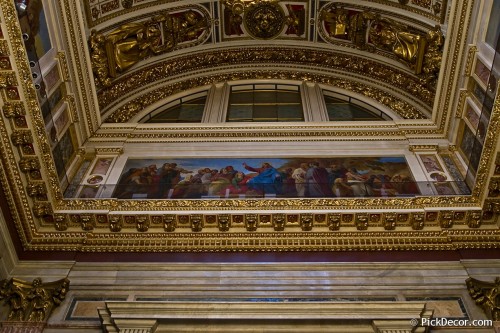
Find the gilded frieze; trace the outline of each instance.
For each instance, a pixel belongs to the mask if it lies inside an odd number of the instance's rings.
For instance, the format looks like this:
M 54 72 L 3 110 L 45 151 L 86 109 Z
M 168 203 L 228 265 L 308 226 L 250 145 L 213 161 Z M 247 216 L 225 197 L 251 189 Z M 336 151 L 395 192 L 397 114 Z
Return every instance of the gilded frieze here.
M 340 233 L 336 232 L 256 232 L 208 233 L 200 232 L 194 237 L 193 232 L 154 234 L 134 233 L 94 234 L 86 239 L 84 246 L 78 246 L 79 251 L 88 252 L 149 252 L 153 250 L 159 252 L 211 252 L 264 251 L 268 252 L 291 251 L 310 251 L 389 250 L 393 251 L 404 250 L 445 250 L 468 249 L 497 248 L 500 238 L 496 232 L 491 230 L 458 231 L 447 230 L 443 231 L 410 231 L 406 232 L 392 231 L 375 232 L 363 231 L 356 231 Z M 60 250 L 71 251 L 77 248 L 69 239 L 62 239 L 59 245 L 49 243 L 30 247 L 48 250 Z
M 316 75 L 305 72 L 292 72 L 284 70 L 262 70 L 248 71 L 243 71 L 233 72 L 229 74 L 222 74 L 207 76 L 200 76 L 195 79 L 190 79 L 176 83 L 163 86 L 133 99 L 122 106 L 106 118 L 105 122 L 114 123 L 122 123 L 128 121 L 144 108 L 169 96 L 189 89 L 198 86 L 203 86 L 215 83 L 231 80 L 274 79 L 274 80 L 287 79 L 311 81 L 345 89 L 361 94 L 374 100 L 386 106 L 390 109 L 399 114 L 403 119 L 425 119 L 426 115 L 417 108 L 389 93 L 377 88 L 366 85 L 360 82 L 323 75 Z
M 416 98 L 415 104 L 423 103 L 428 107 L 432 106 L 434 94 L 421 80 L 400 70 L 360 57 L 342 54 L 334 51 L 316 50 L 311 50 L 300 48 L 289 48 L 270 47 L 266 48 L 249 48 L 220 50 L 216 52 L 201 52 L 195 55 L 166 60 L 155 65 L 137 71 L 130 75 L 125 75 L 116 81 L 108 88 L 101 89 L 98 94 L 102 113 L 110 108 L 121 96 L 144 90 L 144 87 L 152 82 L 158 82 L 178 76 L 211 68 L 233 66 L 237 65 L 240 69 L 243 64 L 271 64 L 312 66 L 317 70 L 325 69 L 329 71 L 344 71 L 381 81 L 392 87 L 396 87 L 407 94 L 410 99 Z M 234 73 L 205 76 L 200 75 L 198 79 L 191 79 L 168 85 L 172 87 L 166 95 L 216 82 L 222 82 L 240 79 L 253 79 L 264 78 L 296 80 L 304 80 L 327 84 L 336 82 L 335 75 L 317 75 L 306 72 L 283 70 L 270 71 L 260 70 L 246 70 L 243 74 L 235 68 Z M 133 112 L 147 105 L 145 98 L 137 98 L 121 108 L 126 108 Z M 419 112 L 415 113 L 411 106 L 406 117 L 426 118 Z M 393 105 L 392 109 L 396 108 L 401 112 L 406 107 Z M 351 88 L 351 84 L 345 84 L 345 90 Z M 382 104 L 396 104 L 393 100 Z M 373 92 L 366 92 L 368 98 Z
M 145 9 L 155 10 L 155 7 L 159 6 L 163 7 L 169 4 L 173 5 L 181 0 L 143 0 L 139 1 L 125 0 L 114 0 L 109 2 L 101 3 L 87 0 L 83 2 L 85 10 L 85 14 L 88 26 L 93 27 L 104 23 L 110 20 L 116 19 L 120 17 L 125 17 Z M 446 0 L 434 0 L 431 5 L 431 0 L 416 0 L 409 2 L 409 0 L 401 0 L 397 1 L 389 0 L 368 0 L 367 3 L 381 4 L 398 10 L 407 13 L 408 16 L 417 15 L 436 21 L 440 21 L 446 12 Z M 310 18 L 314 18 L 307 16 L 307 22 Z

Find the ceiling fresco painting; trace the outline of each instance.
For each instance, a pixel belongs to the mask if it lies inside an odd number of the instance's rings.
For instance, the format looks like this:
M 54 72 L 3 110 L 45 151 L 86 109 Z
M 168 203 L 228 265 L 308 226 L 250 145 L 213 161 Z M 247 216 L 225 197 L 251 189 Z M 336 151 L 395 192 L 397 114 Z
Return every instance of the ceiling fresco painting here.
M 125 199 L 144 197 L 153 199 L 204 198 L 246 198 L 254 198 L 275 196 L 287 198 L 306 197 L 349 197 L 415 195 L 420 193 L 404 157 L 360 157 L 342 158 L 333 158 L 268 158 L 264 159 L 248 158 L 179 159 L 163 160 L 142 160 L 130 159 L 125 166 L 112 197 Z

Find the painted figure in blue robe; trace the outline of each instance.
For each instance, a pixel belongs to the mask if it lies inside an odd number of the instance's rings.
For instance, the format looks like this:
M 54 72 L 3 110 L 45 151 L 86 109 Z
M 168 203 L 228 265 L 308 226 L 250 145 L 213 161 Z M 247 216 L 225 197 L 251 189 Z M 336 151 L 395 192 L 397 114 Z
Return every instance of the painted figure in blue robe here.
M 246 170 L 259 173 L 254 177 L 247 182 L 247 186 L 252 189 L 264 194 L 278 194 L 280 193 L 282 181 L 280 172 L 271 165 L 270 163 L 264 162 L 260 168 L 256 168 L 249 166 L 245 163 L 243 163 L 243 166 Z

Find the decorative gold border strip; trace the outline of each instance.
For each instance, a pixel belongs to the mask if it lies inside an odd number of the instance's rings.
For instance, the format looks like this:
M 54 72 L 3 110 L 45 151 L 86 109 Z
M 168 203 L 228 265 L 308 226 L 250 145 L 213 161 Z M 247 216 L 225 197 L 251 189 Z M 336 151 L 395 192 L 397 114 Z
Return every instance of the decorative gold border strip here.
M 414 98 L 428 107 L 432 106 L 435 93 L 424 86 L 422 82 L 411 74 L 404 71 L 357 56 L 343 54 L 333 50 L 312 50 L 289 47 L 247 47 L 243 48 L 219 50 L 199 53 L 169 59 L 138 70 L 131 74 L 125 75 L 116 80 L 111 87 L 100 90 L 98 96 L 102 112 L 109 113 L 109 108 L 124 94 L 133 95 L 134 92 L 141 92 L 152 82 L 166 86 L 165 80 L 170 80 L 189 73 L 196 73 L 199 77 L 195 79 L 185 79 L 180 82 L 169 84 L 180 86 L 185 90 L 217 82 L 221 82 L 248 79 L 266 79 L 271 78 L 278 80 L 310 81 L 333 86 L 340 79 L 332 74 L 312 74 L 308 68 L 290 70 L 289 67 L 304 66 L 312 66 L 313 71 L 320 71 L 324 69 L 329 72 L 333 70 L 341 70 L 342 72 L 356 74 L 363 78 L 369 77 L 390 85 L 392 89 L 397 88 L 411 100 Z M 393 103 L 389 108 L 401 114 L 403 118 L 409 118 L 413 116 L 417 119 L 426 118 L 420 111 L 412 111 L 406 113 Z M 343 89 L 356 91 L 356 86 L 362 84 L 361 80 L 343 79 Z M 223 73 L 218 74 L 213 70 L 217 68 L 224 69 L 235 64 L 239 65 L 229 74 Z M 380 90 L 377 86 L 364 85 L 369 92 L 363 94 L 368 97 Z M 241 70 L 243 64 L 250 65 L 260 63 L 259 68 Z M 271 64 L 269 59 L 272 59 L 273 69 L 262 69 L 262 62 Z M 211 73 L 202 74 L 202 70 L 210 69 Z M 288 69 L 280 68 L 286 65 Z M 409 105 L 410 110 L 415 108 Z M 174 92 L 180 92 L 178 88 Z
M 144 9 L 162 5 L 175 3 L 181 0 L 160 0 L 141 5 L 135 6 L 129 9 L 123 9 L 108 15 L 106 17 L 95 20 L 91 20 L 91 10 L 89 4 L 87 0 L 85 0 L 84 3 L 85 12 L 89 28 L 91 28 L 110 20 Z M 384 5 L 395 8 L 414 14 L 420 15 L 428 19 L 439 21 L 441 18 L 441 13 L 438 15 L 434 15 L 427 11 L 406 5 L 402 5 L 393 1 L 381 0 L 367 0 L 367 2 L 371 2 Z M 446 11 L 446 7 L 444 7 L 444 11 Z M 424 8 L 426 7 L 418 6 Z
M 171 95 L 196 87 L 234 80 L 246 80 L 272 78 L 276 80 L 293 78 L 297 80 L 311 81 L 326 84 L 333 87 L 340 87 L 366 96 L 384 105 L 405 119 L 425 119 L 426 117 L 420 110 L 396 97 L 392 94 L 377 88 L 369 86 L 357 81 L 346 79 L 341 79 L 325 75 L 312 74 L 305 71 L 265 70 L 257 71 L 242 71 L 225 74 L 218 74 L 203 76 L 171 84 L 166 84 L 160 87 L 136 97 L 119 108 L 106 118 L 105 122 L 112 123 L 122 123 L 126 122 L 136 115 L 142 109 Z

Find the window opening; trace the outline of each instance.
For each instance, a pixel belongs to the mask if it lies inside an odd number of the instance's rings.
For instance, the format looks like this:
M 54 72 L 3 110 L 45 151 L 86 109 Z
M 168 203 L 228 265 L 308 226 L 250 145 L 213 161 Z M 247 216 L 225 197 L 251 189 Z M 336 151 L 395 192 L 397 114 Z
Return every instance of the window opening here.
M 391 118 L 383 112 L 374 107 L 355 98 L 343 94 L 327 91 L 323 92 L 328 115 L 330 121 L 370 121 L 391 120 Z
M 207 97 L 207 93 L 203 92 L 201 97 L 199 93 L 185 96 L 175 100 L 150 113 L 140 121 L 143 123 L 200 123 L 202 119 Z
M 229 101 L 228 111 L 226 120 L 229 122 L 283 122 L 304 121 L 304 116 L 299 86 L 276 84 L 252 84 L 248 85 L 232 86 Z

